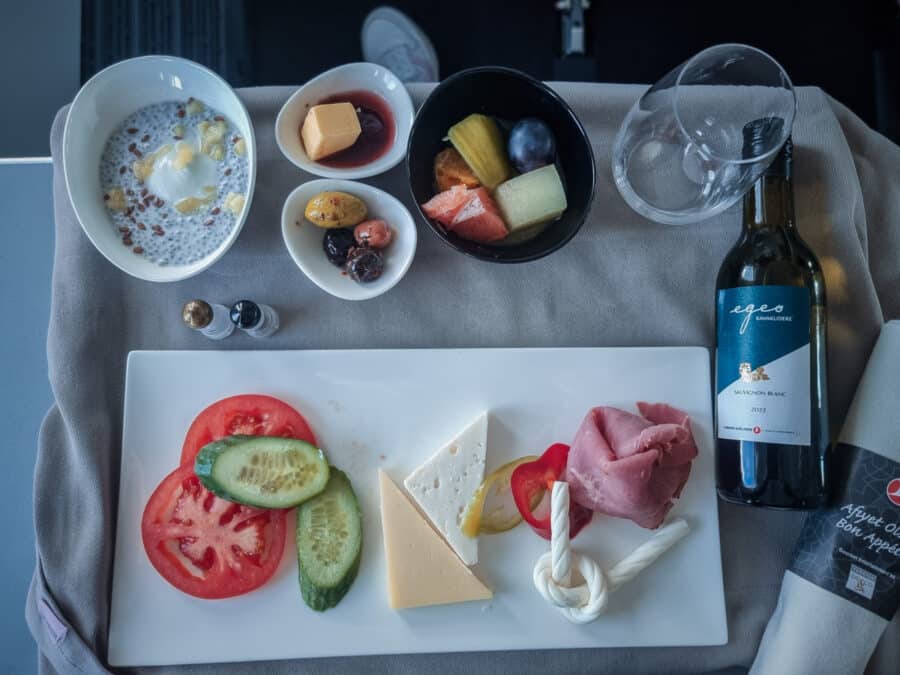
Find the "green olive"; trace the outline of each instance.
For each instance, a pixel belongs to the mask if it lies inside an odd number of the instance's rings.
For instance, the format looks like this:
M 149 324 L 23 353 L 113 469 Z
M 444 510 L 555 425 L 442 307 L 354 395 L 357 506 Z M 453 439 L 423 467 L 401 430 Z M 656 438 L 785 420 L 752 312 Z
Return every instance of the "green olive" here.
M 367 208 L 364 202 L 355 196 L 343 192 L 331 191 L 317 194 L 307 203 L 304 215 L 306 219 L 320 227 L 327 228 L 337 228 L 357 225 L 367 217 Z

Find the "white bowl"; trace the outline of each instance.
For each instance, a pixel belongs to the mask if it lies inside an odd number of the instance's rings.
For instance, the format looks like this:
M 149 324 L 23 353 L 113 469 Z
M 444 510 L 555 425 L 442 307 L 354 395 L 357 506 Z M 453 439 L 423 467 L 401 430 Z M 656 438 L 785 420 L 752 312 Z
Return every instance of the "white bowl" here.
M 123 271 L 140 279 L 157 282 L 177 281 L 197 274 L 214 264 L 232 245 L 240 233 L 251 205 L 256 173 L 256 145 L 251 120 L 243 104 L 228 84 L 211 70 L 185 59 L 166 56 L 144 56 L 119 62 L 97 73 L 79 91 L 69 109 L 64 129 L 62 158 L 67 189 L 75 213 L 86 235 L 102 255 Z M 150 104 L 172 100 L 183 100 L 193 96 L 224 115 L 237 127 L 247 146 L 248 176 L 245 206 L 228 237 L 209 255 L 192 263 L 183 265 L 159 265 L 133 253 L 130 248 L 122 245 L 120 236 L 113 225 L 102 200 L 103 188 L 100 183 L 100 163 L 105 144 L 110 135 L 131 113 Z
M 282 233 L 288 252 L 297 265 L 318 287 L 336 297 L 347 300 L 365 300 L 381 295 L 397 284 L 407 271 L 414 257 L 417 240 L 417 232 L 414 219 L 406 207 L 393 196 L 381 190 L 363 183 L 336 179 L 320 179 L 310 181 L 296 188 L 286 199 L 282 213 Z M 318 193 L 326 191 L 342 191 L 363 199 L 368 208 L 367 219 L 382 219 L 393 229 L 393 239 L 384 251 L 385 265 L 381 278 L 369 283 L 358 283 L 329 261 L 322 248 L 325 230 L 305 220 L 304 213 L 307 202 Z
M 404 158 L 415 113 L 409 93 L 403 84 L 392 72 L 377 64 L 361 62 L 342 65 L 327 71 L 310 80 L 293 94 L 279 112 L 275 127 L 276 141 L 280 150 L 290 161 L 303 170 L 318 176 L 351 180 L 374 176 L 395 167 Z M 299 131 L 309 108 L 323 99 L 333 95 L 354 90 L 368 90 L 381 96 L 388 104 L 394 116 L 395 134 L 392 146 L 386 153 L 377 159 L 360 167 L 346 168 L 333 168 L 309 159 L 301 142 Z

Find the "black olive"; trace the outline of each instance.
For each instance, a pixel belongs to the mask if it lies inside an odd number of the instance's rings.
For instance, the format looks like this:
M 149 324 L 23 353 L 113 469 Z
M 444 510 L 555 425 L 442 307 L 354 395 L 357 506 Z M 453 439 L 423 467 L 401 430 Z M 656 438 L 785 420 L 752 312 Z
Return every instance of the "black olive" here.
M 358 282 L 365 283 L 374 281 L 382 275 L 384 268 L 384 260 L 383 256 L 379 251 L 366 247 L 359 247 L 351 250 L 347 260 L 346 267 L 347 271 L 351 278 Z
M 362 135 L 366 137 L 375 137 L 381 134 L 384 130 L 384 124 L 379 116 L 365 109 L 360 109 L 357 114 L 360 124 Z
M 357 245 L 354 236 L 353 230 L 340 228 L 326 230 L 323 240 L 323 248 L 326 255 L 330 262 L 339 267 L 343 266 L 347 261 L 348 255 L 351 249 Z

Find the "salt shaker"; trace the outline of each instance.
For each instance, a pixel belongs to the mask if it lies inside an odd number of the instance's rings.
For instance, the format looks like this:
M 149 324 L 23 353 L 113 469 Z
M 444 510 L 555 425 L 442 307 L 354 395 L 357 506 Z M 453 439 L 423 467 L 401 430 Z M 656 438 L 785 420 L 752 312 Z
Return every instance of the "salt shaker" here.
M 182 319 L 189 328 L 197 330 L 209 339 L 220 340 L 229 336 L 234 331 L 234 325 L 230 319 L 228 307 L 220 304 L 210 303 L 200 299 L 196 299 L 186 302 L 182 310 Z
M 233 324 L 251 336 L 260 338 L 272 336 L 278 329 L 280 324 L 277 312 L 269 305 L 258 303 L 246 299 L 235 302 L 230 311 L 230 319 Z

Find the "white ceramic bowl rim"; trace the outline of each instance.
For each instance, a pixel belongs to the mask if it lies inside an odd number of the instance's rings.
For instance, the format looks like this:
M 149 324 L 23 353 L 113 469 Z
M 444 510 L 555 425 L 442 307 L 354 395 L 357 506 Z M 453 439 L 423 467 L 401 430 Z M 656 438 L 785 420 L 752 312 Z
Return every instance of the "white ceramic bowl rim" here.
M 79 90 L 69 107 L 63 129 L 62 160 L 64 179 L 72 208 L 84 233 L 98 251 L 112 264 L 124 272 L 139 279 L 156 282 L 175 282 L 194 276 L 208 269 L 226 253 L 237 239 L 244 226 L 250 209 L 255 188 L 256 170 L 256 141 L 252 120 L 245 106 L 232 87 L 219 75 L 203 65 L 182 57 L 150 54 L 127 59 L 112 64 L 93 75 Z M 155 61 L 196 71 L 207 77 L 231 99 L 241 118 L 232 121 L 247 128 L 241 130 L 247 145 L 248 177 L 244 207 L 240 217 L 229 234 L 216 250 L 200 260 L 184 265 L 158 265 L 139 257 L 117 259 L 99 239 L 87 223 L 87 219 L 73 190 L 74 180 L 70 175 L 70 162 L 74 161 L 69 155 L 71 141 L 73 113 L 89 103 L 96 94 L 94 90 L 112 74 L 119 70 L 130 68 Z

